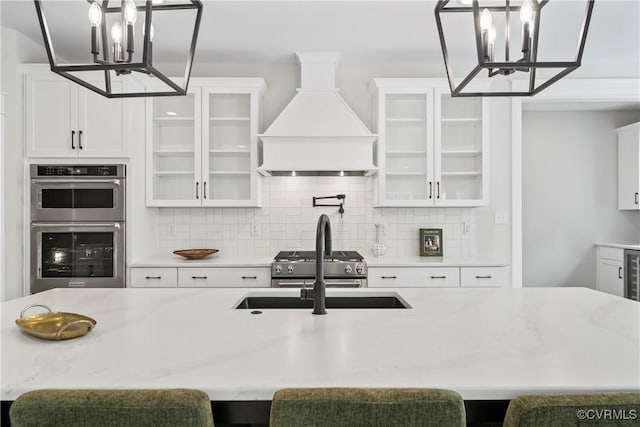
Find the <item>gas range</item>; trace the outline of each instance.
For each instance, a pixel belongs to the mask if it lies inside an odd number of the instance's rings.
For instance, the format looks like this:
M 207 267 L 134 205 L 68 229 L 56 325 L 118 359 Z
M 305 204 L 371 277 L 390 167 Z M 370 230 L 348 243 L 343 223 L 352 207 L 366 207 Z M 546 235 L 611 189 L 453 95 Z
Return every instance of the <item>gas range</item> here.
M 316 251 L 281 251 L 275 257 L 271 267 L 272 281 L 272 287 L 293 287 L 312 286 L 315 280 L 316 260 Z M 324 258 L 324 274 L 327 287 L 365 287 L 367 280 L 367 265 L 362 255 L 355 251 L 333 251 L 331 255 Z

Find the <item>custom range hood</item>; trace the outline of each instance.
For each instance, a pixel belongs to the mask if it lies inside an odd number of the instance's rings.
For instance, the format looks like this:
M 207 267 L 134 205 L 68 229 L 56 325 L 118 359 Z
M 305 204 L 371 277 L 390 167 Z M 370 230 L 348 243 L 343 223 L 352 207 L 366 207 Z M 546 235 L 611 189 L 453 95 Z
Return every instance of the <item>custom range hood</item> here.
M 262 141 L 263 164 L 257 170 L 264 175 L 374 175 L 378 169 L 373 163 L 373 144 L 378 136 L 371 133 L 339 94 L 335 84 L 335 69 L 340 55 L 333 53 L 295 53 L 301 67 L 301 87 L 298 92 L 267 130 L 259 136 Z

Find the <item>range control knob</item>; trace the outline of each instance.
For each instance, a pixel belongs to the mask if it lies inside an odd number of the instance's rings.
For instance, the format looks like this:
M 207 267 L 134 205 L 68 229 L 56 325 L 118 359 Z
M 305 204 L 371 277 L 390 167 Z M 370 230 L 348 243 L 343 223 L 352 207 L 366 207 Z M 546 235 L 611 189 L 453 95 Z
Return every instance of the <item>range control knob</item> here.
M 345 273 L 351 273 L 353 269 L 352 269 L 351 265 L 346 265 L 345 268 Z
M 356 267 L 356 273 L 359 274 L 364 274 L 365 268 L 364 264 L 357 264 Z
M 288 274 L 292 274 L 294 270 L 294 267 L 291 265 L 290 264 L 287 268 Z
M 275 267 L 275 271 L 276 273 L 280 273 L 282 270 L 282 266 L 280 265 L 276 265 Z

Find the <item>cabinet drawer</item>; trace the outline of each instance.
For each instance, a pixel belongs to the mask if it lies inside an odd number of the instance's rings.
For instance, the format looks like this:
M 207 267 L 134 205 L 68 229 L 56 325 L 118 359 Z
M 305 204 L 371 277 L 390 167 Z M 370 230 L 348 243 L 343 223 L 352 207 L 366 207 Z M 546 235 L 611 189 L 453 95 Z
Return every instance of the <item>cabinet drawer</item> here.
M 620 248 L 613 248 L 609 247 L 599 246 L 598 249 L 598 254 L 599 258 L 603 258 L 623 262 L 624 254 L 624 250 Z
M 177 287 L 177 268 L 131 268 L 131 272 L 130 287 Z
M 459 268 L 455 267 L 387 267 L 382 268 L 370 267 L 368 275 L 368 287 L 459 287 Z
M 269 287 L 271 278 L 270 268 L 266 267 L 262 268 L 243 268 L 237 267 L 231 268 L 218 267 L 214 268 L 178 268 L 178 286 L 183 287 Z
M 461 275 L 460 282 L 462 287 L 502 287 L 506 286 L 506 271 L 504 267 L 461 267 Z

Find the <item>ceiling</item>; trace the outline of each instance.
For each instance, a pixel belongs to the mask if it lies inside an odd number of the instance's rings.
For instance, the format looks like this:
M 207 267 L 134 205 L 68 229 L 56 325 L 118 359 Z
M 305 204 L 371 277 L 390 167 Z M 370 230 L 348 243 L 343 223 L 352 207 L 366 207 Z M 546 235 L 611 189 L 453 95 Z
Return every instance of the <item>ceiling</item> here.
M 205 1 L 201 28 L 194 62 L 221 63 L 272 63 L 293 62 L 295 51 L 340 51 L 342 64 L 387 64 L 400 63 L 424 66 L 442 66 L 442 57 L 434 17 L 434 1 L 238 1 Z M 583 60 L 583 66 L 573 75 L 584 77 L 640 77 L 640 0 L 596 0 Z M 15 29 L 41 45 L 42 37 L 39 30 L 33 1 L 2 0 L 2 25 Z M 88 30 L 83 10 L 82 23 L 87 39 L 78 39 L 78 31 L 70 31 L 71 25 L 58 29 L 59 45 L 79 40 L 88 46 Z M 546 22 L 547 27 L 554 32 L 553 41 L 559 43 L 566 28 L 561 20 Z M 55 0 L 55 12 L 63 16 L 72 16 L 73 1 Z M 473 48 L 459 42 L 456 47 L 472 58 Z M 574 3 L 579 0 L 551 0 L 550 4 L 561 1 Z M 186 25 L 177 20 L 174 29 Z M 547 50 L 552 51 L 556 43 L 550 43 Z M 46 62 L 44 48 L 40 60 Z M 175 51 L 180 51 L 179 46 L 173 46 Z

